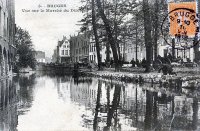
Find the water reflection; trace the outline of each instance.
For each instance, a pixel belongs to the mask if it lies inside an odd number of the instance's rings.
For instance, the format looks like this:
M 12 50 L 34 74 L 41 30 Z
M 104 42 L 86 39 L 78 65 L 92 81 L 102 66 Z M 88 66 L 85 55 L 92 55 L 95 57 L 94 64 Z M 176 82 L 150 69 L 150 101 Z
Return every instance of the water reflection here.
M 28 109 L 32 106 L 33 96 L 33 90 L 35 86 L 34 85 L 36 84 L 35 79 L 36 78 L 35 74 L 31 74 L 33 75 L 26 75 L 28 76 L 23 75 L 19 77 L 15 78 L 18 80 L 16 82 L 19 87 L 18 94 L 19 95 L 18 100 L 18 112 L 21 116 L 22 113 L 22 115 L 28 111 L 30 110 Z
M 12 79 L 8 79 L 4 81 L 0 81 L 0 130 L 16 130 L 17 122 L 17 109 L 16 100 L 17 94 L 16 85 L 13 84 Z
M 86 77 L 73 78 L 70 76 L 62 76 L 34 74 L 35 75 L 19 76 L 2 81 L 0 81 L 0 130 L 25 130 L 77 130 L 106 130 L 139 130 L 199 130 L 199 90 L 182 89 L 179 82 L 164 83 L 160 85 L 125 83 L 117 81 L 112 81 L 101 79 Z

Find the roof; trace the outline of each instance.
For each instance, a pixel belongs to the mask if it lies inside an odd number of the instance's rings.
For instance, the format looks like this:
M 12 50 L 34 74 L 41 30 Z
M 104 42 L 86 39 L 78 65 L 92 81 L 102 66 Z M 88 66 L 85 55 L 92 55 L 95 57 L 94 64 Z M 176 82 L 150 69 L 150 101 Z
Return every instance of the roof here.
M 66 36 L 63 36 L 63 39 L 60 41 L 58 41 L 58 45 L 60 48 L 67 39 Z

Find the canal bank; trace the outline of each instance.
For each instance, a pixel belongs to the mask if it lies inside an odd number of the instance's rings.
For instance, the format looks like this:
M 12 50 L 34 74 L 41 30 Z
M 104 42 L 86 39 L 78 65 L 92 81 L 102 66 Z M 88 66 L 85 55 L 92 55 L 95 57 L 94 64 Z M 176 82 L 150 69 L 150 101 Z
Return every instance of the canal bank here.
M 160 84 L 161 85 L 168 83 L 169 84 L 176 82 L 181 84 L 182 87 L 193 87 L 197 88 L 200 87 L 200 77 L 199 72 L 200 74 L 199 68 L 174 68 L 174 70 L 177 75 L 163 75 L 162 73 L 154 72 L 156 71 L 149 73 L 143 73 L 143 71 L 141 68 L 135 69 L 137 68 L 131 70 L 127 69 L 123 69 L 122 71 L 118 72 L 116 72 L 112 69 L 108 69 L 101 71 L 87 71 L 81 72 L 81 75 L 84 76 L 94 77 L 108 79 L 125 82 L 142 83 Z

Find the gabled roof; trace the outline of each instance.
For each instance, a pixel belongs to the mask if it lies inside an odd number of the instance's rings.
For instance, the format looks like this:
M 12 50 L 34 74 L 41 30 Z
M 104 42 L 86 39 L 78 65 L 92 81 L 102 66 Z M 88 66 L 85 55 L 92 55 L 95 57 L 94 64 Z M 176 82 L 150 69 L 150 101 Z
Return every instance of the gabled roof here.
M 58 45 L 60 48 L 67 39 L 66 36 L 63 36 L 63 39 L 60 41 L 58 41 Z

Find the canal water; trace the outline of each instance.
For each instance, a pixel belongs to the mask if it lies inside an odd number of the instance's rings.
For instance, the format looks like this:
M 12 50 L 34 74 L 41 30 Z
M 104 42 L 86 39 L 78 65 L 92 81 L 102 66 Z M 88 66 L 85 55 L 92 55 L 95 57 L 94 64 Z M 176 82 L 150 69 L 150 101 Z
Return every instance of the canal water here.
M 162 87 L 158 85 L 145 84 L 127 83 L 116 81 L 85 77 L 73 78 L 69 75 L 65 76 L 61 76 L 38 74 L 31 75 L 22 75 L 0 81 L 0 131 L 17 131 L 46 131 L 75 130 L 107 130 L 109 126 L 111 130 L 159 130 L 200 130 L 200 120 L 199 99 L 198 90 L 176 88 L 171 85 L 168 87 Z

